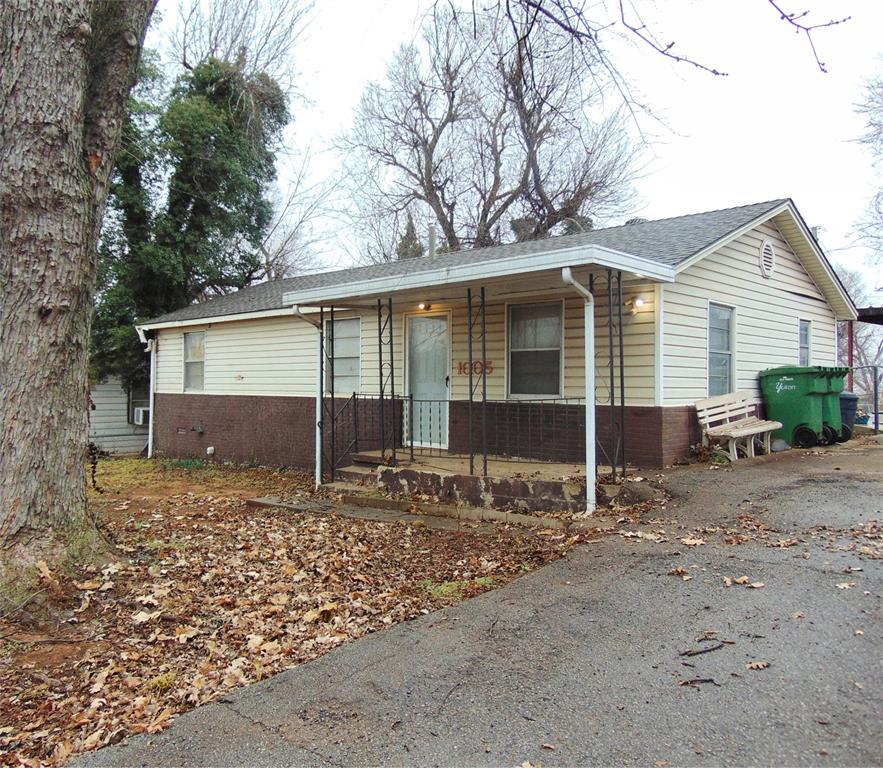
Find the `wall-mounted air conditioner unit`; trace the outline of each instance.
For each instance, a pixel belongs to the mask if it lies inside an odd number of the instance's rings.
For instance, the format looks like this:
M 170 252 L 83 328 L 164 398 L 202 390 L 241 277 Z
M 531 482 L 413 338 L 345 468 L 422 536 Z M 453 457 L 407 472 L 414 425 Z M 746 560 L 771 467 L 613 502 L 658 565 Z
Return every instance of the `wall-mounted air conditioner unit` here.
M 150 407 L 136 407 L 134 410 L 134 424 L 139 425 L 148 425 L 150 418 Z

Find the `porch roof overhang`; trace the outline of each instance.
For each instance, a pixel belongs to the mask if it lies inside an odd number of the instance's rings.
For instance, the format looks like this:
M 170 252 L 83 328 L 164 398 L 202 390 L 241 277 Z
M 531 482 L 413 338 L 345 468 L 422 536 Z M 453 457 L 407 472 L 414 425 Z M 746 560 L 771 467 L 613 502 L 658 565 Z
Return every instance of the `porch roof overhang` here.
M 873 307 L 870 306 L 857 309 L 858 317 L 858 321 L 871 324 L 883 325 L 883 307 Z
M 503 284 L 529 274 L 538 278 L 545 273 L 550 277 L 549 285 L 561 286 L 560 270 L 565 267 L 584 269 L 598 268 L 619 271 L 653 282 L 674 282 L 676 269 L 659 262 L 617 251 L 601 246 L 581 246 L 540 254 L 525 254 L 429 270 L 421 270 L 393 277 L 375 277 L 357 281 L 288 292 L 282 295 L 285 306 L 357 305 L 361 301 L 412 294 L 424 294 L 431 299 L 441 288 L 487 284 Z

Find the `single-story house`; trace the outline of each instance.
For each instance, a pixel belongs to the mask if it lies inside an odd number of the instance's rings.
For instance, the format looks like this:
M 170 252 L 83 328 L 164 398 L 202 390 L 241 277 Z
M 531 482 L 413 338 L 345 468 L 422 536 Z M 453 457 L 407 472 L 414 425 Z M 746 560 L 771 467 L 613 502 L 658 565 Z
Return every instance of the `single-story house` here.
M 147 393 L 128 390 L 117 377 L 110 376 L 104 380 L 91 384 L 90 395 L 89 440 L 96 445 L 100 450 L 110 454 L 140 453 L 147 447 L 149 415 Z
M 693 402 L 708 396 L 757 386 L 758 371 L 783 364 L 836 364 L 838 320 L 855 320 L 856 308 L 791 199 L 778 200 L 544 239 L 291 278 L 261 284 L 156 318 L 137 328 L 151 352 L 151 455 L 209 455 L 219 459 L 316 468 L 318 482 L 365 448 L 381 449 L 386 465 L 412 450 L 583 463 L 594 480 L 596 465 L 663 467 L 685 456 L 699 437 Z M 587 503 L 593 506 L 593 482 Z

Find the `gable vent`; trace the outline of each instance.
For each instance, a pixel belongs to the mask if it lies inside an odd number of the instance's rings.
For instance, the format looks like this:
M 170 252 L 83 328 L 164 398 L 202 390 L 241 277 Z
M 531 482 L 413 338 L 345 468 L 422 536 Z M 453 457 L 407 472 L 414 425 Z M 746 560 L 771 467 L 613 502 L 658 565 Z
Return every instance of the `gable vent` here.
M 763 240 L 759 249 L 759 262 L 761 274 L 766 278 L 771 278 L 775 265 L 775 252 L 771 243 L 767 240 Z

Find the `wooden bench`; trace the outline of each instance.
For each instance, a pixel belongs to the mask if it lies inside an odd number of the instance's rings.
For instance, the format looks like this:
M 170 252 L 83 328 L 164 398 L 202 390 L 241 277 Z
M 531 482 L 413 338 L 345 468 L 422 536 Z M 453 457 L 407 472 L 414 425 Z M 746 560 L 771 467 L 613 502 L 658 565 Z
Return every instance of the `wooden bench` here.
M 739 459 L 738 448 L 744 443 L 745 453 L 750 457 L 755 456 L 755 438 L 761 439 L 765 453 L 771 453 L 771 433 L 784 425 L 776 421 L 765 420 L 758 418 L 758 404 L 750 390 L 738 390 L 734 392 L 697 401 L 695 405 L 702 432 L 703 445 L 727 442 L 730 461 L 735 461 Z

